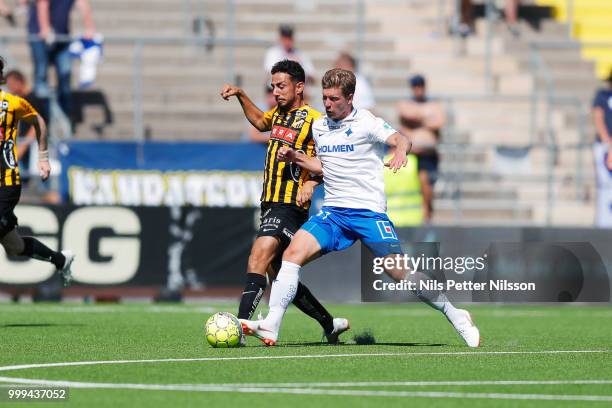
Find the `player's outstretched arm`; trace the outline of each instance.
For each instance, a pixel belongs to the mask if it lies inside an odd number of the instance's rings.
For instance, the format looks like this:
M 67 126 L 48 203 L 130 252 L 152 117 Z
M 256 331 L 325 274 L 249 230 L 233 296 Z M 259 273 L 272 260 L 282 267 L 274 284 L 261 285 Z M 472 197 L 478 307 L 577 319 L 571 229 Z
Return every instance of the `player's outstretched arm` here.
M 231 96 L 236 96 L 243 110 L 246 117 L 251 124 L 261 132 L 270 130 L 267 125 L 264 119 L 264 113 L 258 108 L 241 88 L 226 84 L 225 83 L 220 94 L 223 99 L 228 100 Z
M 395 152 L 393 156 L 385 165 L 385 166 L 390 168 L 394 173 L 402 167 L 405 167 L 407 162 L 407 154 L 410 152 L 412 145 L 411 141 L 407 137 L 400 133 L 396 132 L 387 138 L 386 143 L 388 146 L 395 147 Z
M 44 119 L 38 114 L 24 118 L 23 120 L 31 124 L 35 130 L 36 136 L 38 143 L 38 162 L 39 174 L 43 181 L 45 181 L 49 178 L 50 172 L 49 155 L 47 143 L 47 128 Z
M 294 163 L 298 164 L 302 168 L 306 170 L 315 175 L 322 175 L 323 173 L 322 165 L 319 159 L 315 157 L 312 157 L 300 152 L 298 152 L 286 146 L 282 146 L 278 151 L 277 155 L 277 159 L 280 161 Z

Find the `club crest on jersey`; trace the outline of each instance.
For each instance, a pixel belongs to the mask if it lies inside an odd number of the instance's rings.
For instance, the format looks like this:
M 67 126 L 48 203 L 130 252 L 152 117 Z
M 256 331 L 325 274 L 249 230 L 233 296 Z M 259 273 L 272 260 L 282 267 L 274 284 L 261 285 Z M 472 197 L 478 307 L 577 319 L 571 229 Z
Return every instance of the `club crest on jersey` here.
M 397 240 L 397 236 L 392 226 L 391 225 L 390 221 L 377 221 L 377 226 L 381 235 L 382 240 L 383 239 L 390 239 Z
M 296 116 L 290 127 L 297 130 L 302 128 L 305 122 L 305 116 L 298 116 L 296 112 Z

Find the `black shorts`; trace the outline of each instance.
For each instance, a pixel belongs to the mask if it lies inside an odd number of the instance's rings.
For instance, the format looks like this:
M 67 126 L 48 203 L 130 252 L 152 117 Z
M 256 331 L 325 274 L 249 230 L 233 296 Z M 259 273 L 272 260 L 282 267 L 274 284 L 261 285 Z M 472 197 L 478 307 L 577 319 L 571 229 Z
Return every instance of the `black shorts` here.
M 437 152 L 418 155 L 418 171 L 424 170 L 427 172 L 430 184 L 433 186 L 436 182 L 438 177 L 439 157 Z
M 271 203 L 261 203 L 261 212 L 260 225 L 257 237 L 266 236 L 277 237 L 281 243 L 280 248 L 280 254 L 288 247 L 294 235 L 297 231 L 308 219 L 308 211 L 295 205 Z
M 3 238 L 17 226 L 17 218 L 14 213 L 14 209 L 19 201 L 21 190 L 21 186 L 16 186 L 14 187 L 0 187 L 0 239 Z

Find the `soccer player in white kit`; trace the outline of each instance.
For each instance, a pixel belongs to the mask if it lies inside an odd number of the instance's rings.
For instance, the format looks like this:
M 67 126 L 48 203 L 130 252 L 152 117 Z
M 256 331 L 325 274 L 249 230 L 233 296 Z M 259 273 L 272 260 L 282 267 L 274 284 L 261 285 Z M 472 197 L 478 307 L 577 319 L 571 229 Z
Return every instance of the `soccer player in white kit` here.
M 346 249 L 359 239 L 368 247 L 376 257 L 392 256 L 402 251 L 393 225 L 386 215 L 386 200 L 384 190 L 383 166 L 388 166 L 393 172 L 406 165 L 406 156 L 410 149 L 410 141 L 395 130 L 382 119 L 363 109 L 357 110 L 352 107 L 352 99 L 356 83 L 354 73 L 341 69 L 331 69 L 322 78 L 323 100 L 327 115 L 315 121 L 312 126 L 316 152 L 316 157 L 311 157 L 287 147 L 279 148 L 278 159 L 294 163 L 315 174 L 322 174 L 325 188 L 325 199 L 321 212 L 309 219 L 295 235 L 289 246 L 284 252 L 282 266 L 272 285 L 267 318 L 258 321 L 240 320 L 245 334 L 257 337 L 269 346 L 276 345 L 282 319 L 296 292 L 301 267 L 310 261 L 328 252 Z M 449 321 L 470 347 L 479 347 L 480 334 L 467 311 L 455 308 L 441 291 L 429 297 L 417 291 L 419 298 L 445 315 Z M 409 275 L 424 275 L 419 271 L 389 270 L 388 274 L 396 280 L 410 279 Z M 388 163 L 382 163 L 385 145 L 395 148 L 395 153 Z

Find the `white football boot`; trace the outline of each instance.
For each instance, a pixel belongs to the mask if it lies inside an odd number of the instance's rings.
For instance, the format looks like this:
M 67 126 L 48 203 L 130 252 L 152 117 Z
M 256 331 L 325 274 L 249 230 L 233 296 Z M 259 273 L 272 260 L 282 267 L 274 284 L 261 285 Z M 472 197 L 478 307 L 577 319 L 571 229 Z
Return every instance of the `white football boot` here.
M 348 320 L 344 318 L 333 318 L 333 329 L 331 333 L 323 332 L 323 337 L 326 338 L 329 344 L 338 344 L 339 336 L 346 331 L 350 329 L 350 325 Z
M 273 330 L 267 329 L 261 326 L 262 321 L 260 320 L 255 321 L 243 319 L 239 319 L 242 326 L 243 333 L 244 335 L 253 336 L 257 338 L 263 342 L 267 346 L 275 346 L 277 342 L 278 332 Z
M 69 287 L 72 281 L 72 274 L 71 267 L 74 260 L 75 256 L 73 252 L 69 250 L 65 250 L 60 252 L 65 258 L 65 262 L 62 268 L 57 271 L 61 276 L 63 287 Z
M 452 319 L 448 316 L 446 317 L 469 347 L 479 347 L 480 343 L 480 334 L 478 329 L 472 320 L 471 316 L 468 311 L 461 309 L 457 309 L 452 315 Z

